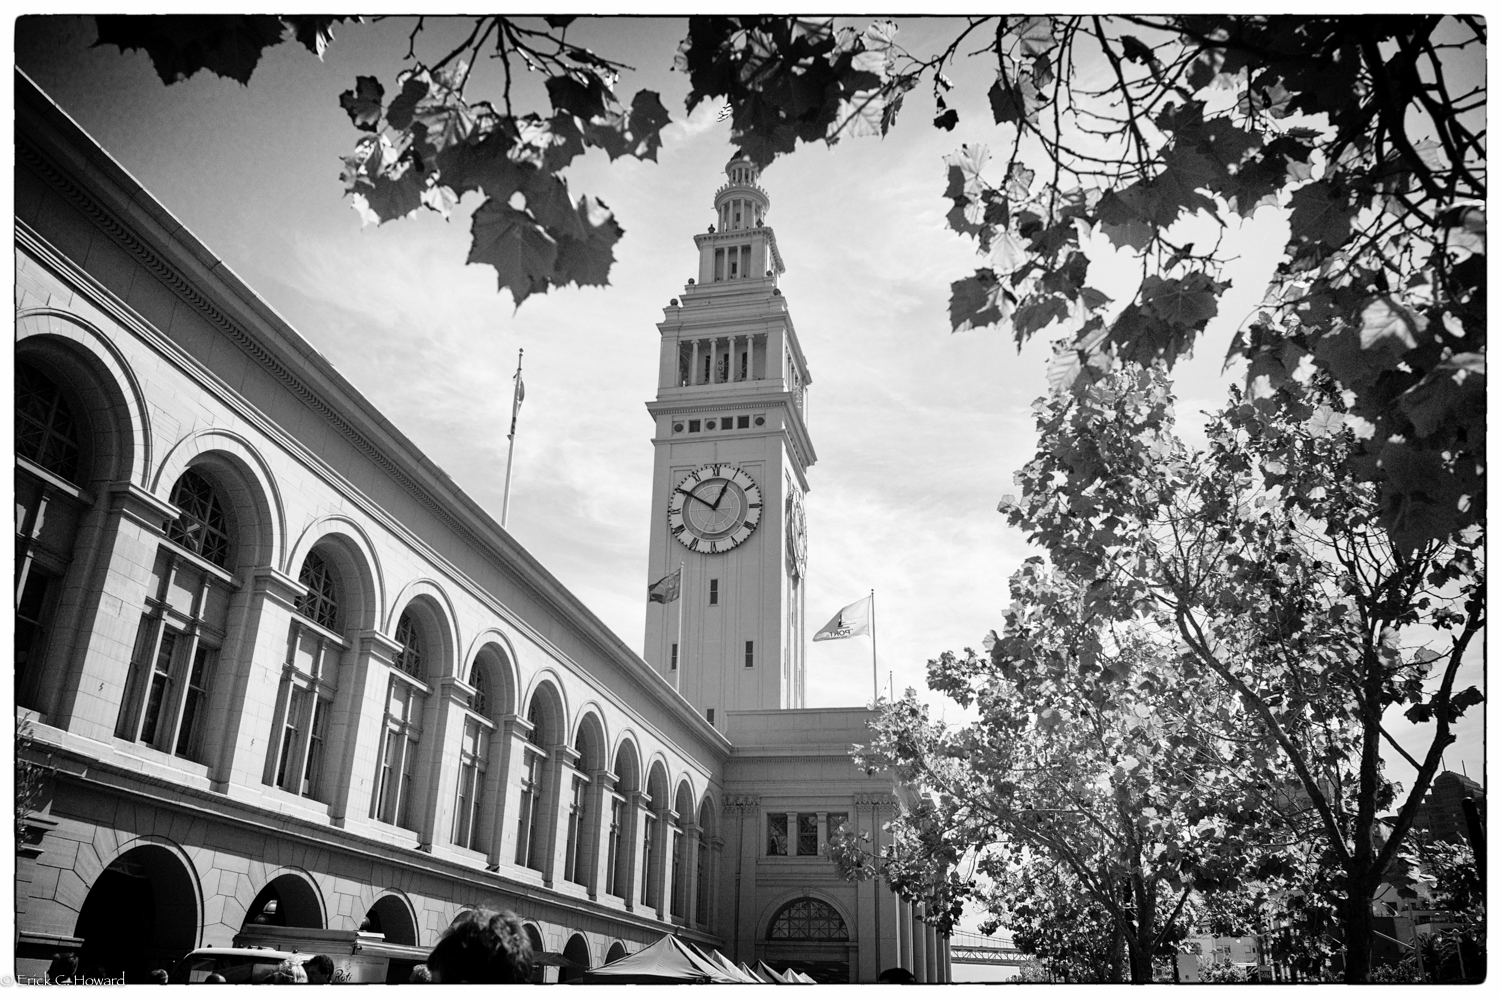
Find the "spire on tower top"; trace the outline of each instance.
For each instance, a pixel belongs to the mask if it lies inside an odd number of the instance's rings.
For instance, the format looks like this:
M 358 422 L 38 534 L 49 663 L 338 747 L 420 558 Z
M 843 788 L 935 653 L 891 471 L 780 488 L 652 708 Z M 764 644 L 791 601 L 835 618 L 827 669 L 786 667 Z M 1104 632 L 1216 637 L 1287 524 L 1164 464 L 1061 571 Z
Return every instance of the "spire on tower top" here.
M 760 167 L 744 153 L 738 153 L 726 164 L 725 171 L 728 181 L 716 192 L 715 203 L 719 232 L 760 227 L 769 208 L 770 199 L 758 183 Z

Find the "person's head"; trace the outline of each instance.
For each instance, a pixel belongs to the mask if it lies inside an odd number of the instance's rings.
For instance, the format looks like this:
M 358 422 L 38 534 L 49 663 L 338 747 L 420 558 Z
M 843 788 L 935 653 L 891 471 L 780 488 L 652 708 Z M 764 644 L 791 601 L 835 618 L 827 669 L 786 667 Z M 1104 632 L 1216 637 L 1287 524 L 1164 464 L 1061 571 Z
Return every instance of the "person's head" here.
M 212 984 L 227 983 L 227 979 L 221 974 L 217 972 L 212 972 L 204 978 L 202 983 L 207 984 Z
M 409 983 L 429 983 L 433 982 L 433 976 L 426 964 L 419 963 L 412 968 L 408 980 Z
M 302 964 L 309 984 L 323 984 L 332 982 L 335 969 L 335 965 L 331 957 L 323 954 L 313 956 Z
M 881 972 L 875 980 L 879 983 L 907 984 L 915 982 L 915 977 L 913 973 L 902 967 L 892 967 Z
M 531 979 L 533 956 L 530 943 L 517 916 L 509 911 L 499 913 L 485 909 L 474 909 L 466 912 L 457 919 L 430 954 L 426 963 L 435 983 L 525 983 Z
M 307 984 L 309 979 L 301 961 L 289 958 L 281 962 L 266 980 L 267 984 Z
M 59 952 L 54 955 L 48 970 L 48 977 L 52 979 L 70 979 L 77 974 L 79 962 L 77 952 Z
M 168 984 L 169 980 L 169 975 L 166 970 L 158 968 L 151 971 L 148 977 L 151 984 Z

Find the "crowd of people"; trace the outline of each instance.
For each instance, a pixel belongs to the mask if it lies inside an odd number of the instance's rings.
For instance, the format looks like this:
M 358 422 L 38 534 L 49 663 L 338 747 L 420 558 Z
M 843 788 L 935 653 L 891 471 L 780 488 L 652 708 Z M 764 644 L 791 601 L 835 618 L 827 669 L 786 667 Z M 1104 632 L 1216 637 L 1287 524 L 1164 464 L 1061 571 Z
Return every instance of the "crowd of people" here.
M 460 983 L 505 984 L 531 981 L 535 955 L 520 920 L 513 912 L 475 909 L 466 911 L 450 926 L 423 964 L 414 966 L 407 981 L 414 983 Z M 262 984 L 332 984 L 349 979 L 329 955 L 319 954 L 304 959 L 290 958 L 283 961 L 263 980 Z M 78 957 L 76 952 L 56 955 L 46 976 L 49 982 L 66 984 L 78 977 Z M 168 984 L 169 973 L 161 968 L 149 973 L 153 983 Z M 225 977 L 215 972 L 202 979 L 203 984 L 226 983 Z

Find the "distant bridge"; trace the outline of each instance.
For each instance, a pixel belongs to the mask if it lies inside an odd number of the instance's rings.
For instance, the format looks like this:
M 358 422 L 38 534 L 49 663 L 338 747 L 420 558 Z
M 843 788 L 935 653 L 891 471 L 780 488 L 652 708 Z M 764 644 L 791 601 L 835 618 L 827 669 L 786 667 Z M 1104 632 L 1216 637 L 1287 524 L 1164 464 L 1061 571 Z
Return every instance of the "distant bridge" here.
M 949 938 L 950 963 L 955 964 L 1021 966 L 1029 957 L 1015 949 L 1010 938 L 1002 935 L 986 936 L 975 933 L 954 932 Z

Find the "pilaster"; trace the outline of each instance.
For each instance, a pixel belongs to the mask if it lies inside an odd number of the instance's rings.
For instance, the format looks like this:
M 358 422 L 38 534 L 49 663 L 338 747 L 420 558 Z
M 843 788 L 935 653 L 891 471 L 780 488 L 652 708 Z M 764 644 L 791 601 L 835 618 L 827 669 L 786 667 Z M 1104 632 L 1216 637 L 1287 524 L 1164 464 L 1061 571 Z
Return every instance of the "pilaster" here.
M 77 735 L 104 742 L 111 740 L 118 711 L 124 696 L 135 641 L 160 542 L 164 536 L 165 525 L 179 516 L 179 509 L 130 482 L 116 482 L 107 487 L 108 511 L 99 540 L 101 556 L 84 588 L 86 596 L 74 630 L 79 637 L 63 687 L 55 725 Z

